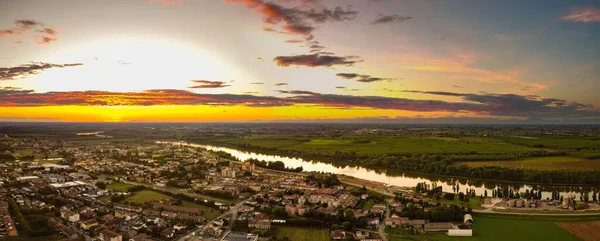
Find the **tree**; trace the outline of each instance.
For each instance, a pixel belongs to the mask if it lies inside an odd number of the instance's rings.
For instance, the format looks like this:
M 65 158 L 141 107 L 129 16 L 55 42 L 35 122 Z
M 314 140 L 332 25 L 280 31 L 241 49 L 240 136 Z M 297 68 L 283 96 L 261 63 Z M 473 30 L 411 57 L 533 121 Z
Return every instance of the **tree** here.
M 103 182 L 98 181 L 97 183 L 96 181 L 96 187 L 100 189 L 104 189 L 103 190 L 107 188 L 107 184 Z
M 344 213 L 344 218 L 345 216 L 346 220 L 350 220 L 348 221 L 354 220 L 355 216 L 354 211 L 351 209 L 347 209 Z
M 464 201 L 465 196 L 463 192 L 459 192 L 459 199 L 461 202 Z
M 484 197 L 487 197 L 488 195 L 487 190 L 484 190 Z

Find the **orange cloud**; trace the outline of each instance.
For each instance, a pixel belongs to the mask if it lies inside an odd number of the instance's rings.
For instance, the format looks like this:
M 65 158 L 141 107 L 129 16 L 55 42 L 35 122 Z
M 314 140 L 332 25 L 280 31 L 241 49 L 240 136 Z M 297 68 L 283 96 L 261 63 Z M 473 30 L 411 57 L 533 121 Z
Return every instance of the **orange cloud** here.
M 403 67 L 411 70 L 451 73 L 450 77 L 457 79 L 471 80 L 488 83 L 505 83 L 516 84 L 522 86 L 526 86 L 534 90 L 543 90 L 549 88 L 546 85 L 538 83 L 532 83 L 524 82 L 521 78 L 522 73 L 517 71 L 503 73 L 481 68 L 472 67 L 470 66 L 474 60 L 472 57 L 463 58 L 455 60 L 447 60 L 421 57 L 419 56 L 410 56 L 412 61 L 420 64 Z
M 16 88 L 2 88 L 0 92 L 0 107 L 47 106 L 161 106 L 178 105 L 267 107 L 309 105 L 340 108 L 364 108 L 386 110 L 421 112 L 436 112 L 471 113 L 480 115 L 546 118 L 600 118 L 600 112 L 594 111 L 590 105 L 553 98 L 547 98 L 531 95 L 499 94 L 478 94 L 432 91 L 404 91 L 411 93 L 442 96 L 450 96 L 461 98 L 464 102 L 452 102 L 430 99 L 415 99 L 373 96 L 363 96 L 324 94 L 300 90 L 281 90 L 277 92 L 288 96 L 284 97 L 226 94 L 203 94 L 182 90 L 148 90 L 140 92 L 79 91 L 37 93 L 31 90 L 23 90 Z
M 52 42 L 58 41 L 58 39 L 56 38 L 41 36 L 43 37 L 38 37 L 38 40 L 35 42 L 39 45 L 43 45 L 50 44 Z
M 580 22 L 600 22 L 600 9 L 594 6 L 589 6 L 591 7 L 571 7 L 570 13 L 560 18 L 565 21 Z

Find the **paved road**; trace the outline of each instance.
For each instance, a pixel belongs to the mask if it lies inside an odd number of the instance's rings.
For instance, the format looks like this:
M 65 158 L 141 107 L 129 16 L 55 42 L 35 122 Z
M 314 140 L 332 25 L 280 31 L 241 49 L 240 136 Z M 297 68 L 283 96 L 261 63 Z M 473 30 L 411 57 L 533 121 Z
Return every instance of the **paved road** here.
M 246 199 L 236 204 L 235 206 L 231 207 L 228 211 L 213 219 L 206 222 L 206 224 L 196 229 L 189 232 L 185 235 L 178 239 L 176 240 L 183 241 L 192 240 L 196 240 L 201 236 L 197 235 L 200 231 L 204 230 L 205 227 L 210 224 L 214 221 L 225 217 L 229 215 L 231 215 L 234 220 L 237 216 L 237 212 L 240 207 L 247 201 L 251 199 Z M 227 231 L 231 231 L 231 226 L 233 220 L 231 220 Z
M 390 209 L 387 203 L 386 204 L 386 212 L 382 224 L 381 222 L 378 228 L 378 232 L 380 237 L 381 237 L 382 241 L 386 241 L 388 240 L 386 235 L 385 232 L 385 223 L 388 218 L 389 218 L 390 214 Z

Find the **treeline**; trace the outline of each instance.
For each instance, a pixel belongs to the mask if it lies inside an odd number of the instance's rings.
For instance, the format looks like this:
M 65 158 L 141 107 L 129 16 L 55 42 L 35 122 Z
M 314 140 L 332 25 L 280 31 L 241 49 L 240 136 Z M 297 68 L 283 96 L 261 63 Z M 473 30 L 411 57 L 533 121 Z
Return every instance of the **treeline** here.
M 569 170 L 546 170 L 514 169 L 496 166 L 470 167 L 464 165 L 457 167 L 453 165 L 453 160 L 458 154 L 449 155 L 435 154 L 416 154 L 410 155 L 388 154 L 359 154 L 355 152 L 333 152 L 313 150 L 301 150 L 281 149 L 270 147 L 263 147 L 246 144 L 234 145 L 227 143 L 216 143 L 220 145 L 234 146 L 245 150 L 275 155 L 293 157 L 300 157 L 309 160 L 319 160 L 323 162 L 342 164 L 349 164 L 376 168 L 380 169 L 385 168 L 394 170 L 425 173 L 439 175 L 490 180 L 494 180 L 533 183 L 579 185 L 596 185 L 600 184 L 600 170 L 579 171 Z M 510 153 L 519 157 L 527 157 L 544 156 L 560 154 L 560 151 L 533 151 L 524 153 Z M 481 155 L 476 152 L 469 152 L 464 155 Z M 501 155 L 508 155 L 507 152 Z
M 245 160 L 252 163 L 256 166 L 269 169 L 281 171 L 292 172 L 301 172 L 303 171 L 303 167 L 291 168 L 287 168 L 283 162 L 281 161 L 269 162 L 263 161 L 265 160 L 259 161 L 261 160 L 250 158 L 252 159 Z

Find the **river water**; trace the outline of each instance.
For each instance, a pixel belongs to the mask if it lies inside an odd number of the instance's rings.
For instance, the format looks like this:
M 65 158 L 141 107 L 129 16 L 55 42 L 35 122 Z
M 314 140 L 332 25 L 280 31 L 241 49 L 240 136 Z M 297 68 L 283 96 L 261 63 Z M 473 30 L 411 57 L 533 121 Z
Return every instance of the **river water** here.
M 429 184 L 435 183 L 440 186 L 444 192 L 453 192 L 453 186 L 459 183 L 461 192 L 465 192 L 466 188 L 474 189 L 478 197 L 487 190 L 489 196 L 492 196 L 492 189 L 507 186 L 524 193 L 526 189 L 531 190 L 535 188 L 531 185 L 510 183 L 498 183 L 458 178 L 452 178 L 435 176 L 423 174 L 416 174 L 382 170 L 377 170 L 363 167 L 339 166 L 316 160 L 307 160 L 300 158 L 293 158 L 274 155 L 270 155 L 244 151 L 231 148 L 182 142 L 177 142 L 157 141 L 156 144 L 166 144 L 187 146 L 204 148 L 209 150 L 226 152 L 242 161 L 252 158 L 269 162 L 280 161 L 284 162 L 287 168 L 291 168 L 302 167 L 304 171 L 309 172 L 313 171 L 340 174 L 362 179 L 379 182 L 400 187 L 414 187 L 419 183 L 425 182 Z M 579 197 L 579 193 L 568 189 L 572 188 L 576 190 L 582 187 L 560 187 L 536 186 L 535 190 L 558 190 L 562 195 L 566 197 L 572 194 Z M 546 191 L 542 193 L 542 198 L 551 198 L 551 191 Z

